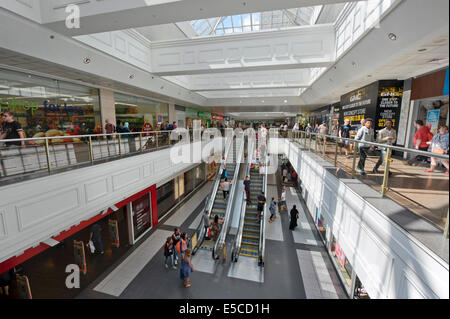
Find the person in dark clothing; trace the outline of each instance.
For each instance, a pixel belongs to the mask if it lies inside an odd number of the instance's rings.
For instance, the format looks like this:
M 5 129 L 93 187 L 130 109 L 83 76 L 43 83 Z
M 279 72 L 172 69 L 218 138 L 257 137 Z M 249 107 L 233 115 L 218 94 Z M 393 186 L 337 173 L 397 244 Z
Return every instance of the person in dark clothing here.
M 11 112 L 7 111 L 2 113 L 2 118 L 3 122 L 1 128 L 0 140 L 6 139 L 24 139 L 25 137 L 23 130 L 19 122 L 15 121 Z M 18 141 L 14 142 L 5 142 L 5 146 L 18 146 L 25 147 L 25 141 Z
M 297 209 L 295 204 L 290 212 L 290 220 L 289 229 L 292 230 L 293 230 L 298 226 L 297 221 L 299 213 Z
M 91 227 L 90 238 L 89 240 L 92 240 L 94 244 L 95 248 L 95 252 L 99 252 L 100 254 L 104 254 L 104 250 L 103 246 L 101 233 L 102 229 L 100 225 L 97 223 Z
M 181 237 L 181 233 L 179 229 L 180 228 L 176 228 L 175 227 L 174 232 L 171 237 L 173 242 L 173 247 L 176 247 L 177 243 L 180 241 Z M 173 259 L 174 263 L 174 265 L 177 265 L 178 261 L 178 256 L 176 249 L 174 249 Z
M 257 207 L 258 215 L 259 220 L 261 220 L 262 214 L 263 209 L 266 202 L 266 199 L 264 195 L 264 192 L 260 192 L 262 193 L 257 197 L 258 203 Z
M 243 183 L 244 185 L 244 190 L 246 194 L 246 200 L 247 204 L 251 203 L 250 194 L 251 185 L 251 181 L 249 180 L 249 176 L 246 176 L 246 177 Z
M 116 133 L 122 133 L 124 132 L 122 124 L 122 121 L 121 120 L 117 120 Z
M 5 294 L 8 298 L 9 294 L 9 289 L 11 285 L 11 283 L 14 277 L 14 269 L 11 269 L 1 274 L 0 275 L 0 295 L 3 294 Z
M 175 249 L 174 248 L 172 237 L 168 237 L 164 246 L 165 266 L 166 270 L 167 269 L 170 267 L 174 269 L 178 269 L 177 268 L 174 264 L 173 266 L 173 256 L 172 258 Z

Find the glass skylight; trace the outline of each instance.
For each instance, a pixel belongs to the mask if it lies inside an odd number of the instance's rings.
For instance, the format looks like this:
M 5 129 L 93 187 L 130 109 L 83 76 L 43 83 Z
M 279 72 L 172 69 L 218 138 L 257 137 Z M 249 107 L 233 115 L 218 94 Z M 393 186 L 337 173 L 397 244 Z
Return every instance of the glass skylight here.
M 305 7 L 299 8 L 278 10 L 266 12 L 251 13 L 196 20 L 189 22 L 197 34 L 197 36 L 218 35 L 247 32 L 276 29 L 315 24 L 318 17 L 323 6 L 315 6 L 313 7 Z

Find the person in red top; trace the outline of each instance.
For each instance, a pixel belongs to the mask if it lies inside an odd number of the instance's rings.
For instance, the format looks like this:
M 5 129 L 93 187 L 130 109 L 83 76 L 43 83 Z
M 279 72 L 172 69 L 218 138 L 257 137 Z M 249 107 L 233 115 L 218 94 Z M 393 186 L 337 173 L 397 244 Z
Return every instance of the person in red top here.
M 428 151 L 429 145 L 426 143 L 428 142 L 433 138 L 433 134 L 430 131 L 429 127 L 424 125 L 423 121 L 419 120 L 415 120 L 414 125 L 417 130 L 413 138 L 414 147 L 418 150 L 423 151 Z M 427 161 L 427 157 L 419 155 L 415 157 L 417 160 L 425 162 Z

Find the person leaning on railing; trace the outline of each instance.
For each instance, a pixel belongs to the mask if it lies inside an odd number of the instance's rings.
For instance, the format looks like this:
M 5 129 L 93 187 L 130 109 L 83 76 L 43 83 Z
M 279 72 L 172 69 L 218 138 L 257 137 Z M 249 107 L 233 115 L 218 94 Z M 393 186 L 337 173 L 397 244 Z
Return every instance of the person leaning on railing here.
M 385 128 L 379 131 L 377 137 L 377 142 L 381 144 L 393 145 L 393 143 L 395 143 L 397 137 L 396 130 L 392 128 L 392 121 L 388 120 L 385 123 Z M 378 169 L 383 163 L 386 155 L 387 149 L 383 148 L 379 151 L 381 151 L 380 156 L 372 172 L 377 174 L 379 173 Z M 391 172 L 389 172 L 389 175 L 391 175 Z
M 21 126 L 20 123 L 14 120 L 13 113 L 9 111 L 4 111 L 2 114 L 2 118 L 3 122 L 1 126 L 1 131 L 0 140 L 9 139 L 24 139 L 25 135 Z M 23 140 L 21 141 L 9 142 L 5 142 L 5 146 L 18 146 L 25 147 L 25 141 Z
M 431 145 L 431 152 L 437 154 L 442 154 L 440 155 L 448 154 L 449 144 L 449 137 L 448 126 L 444 125 L 440 127 L 440 128 L 437 134 L 435 134 L 432 140 L 426 143 Z M 431 162 L 430 169 L 424 171 L 428 173 L 433 171 L 437 165 L 437 161 L 435 157 L 431 157 Z M 448 177 L 449 173 L 449 161 L 442 159 L 441 161 L 443 165 L 447 170 L 445 173 Z

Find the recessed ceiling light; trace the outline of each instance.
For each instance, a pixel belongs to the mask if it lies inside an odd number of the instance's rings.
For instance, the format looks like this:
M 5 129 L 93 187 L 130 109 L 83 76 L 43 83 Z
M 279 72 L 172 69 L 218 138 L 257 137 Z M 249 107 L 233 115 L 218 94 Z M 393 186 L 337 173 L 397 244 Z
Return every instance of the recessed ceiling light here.
M 388 36 L 389 39 L 393 41 L 394 41 L 398 38 L 397 37 L 394 33 L 389 33 Z
M 91 59 L 87 57 L 86 56 L 83 60 L 83 63 L 88 64 L 91 62 Z
M 264 103 L 264 100 L 262 100 L 262 103 Z
M 284 103 L 287 103 L 289 101 L 285 100 L 284 99 Z

